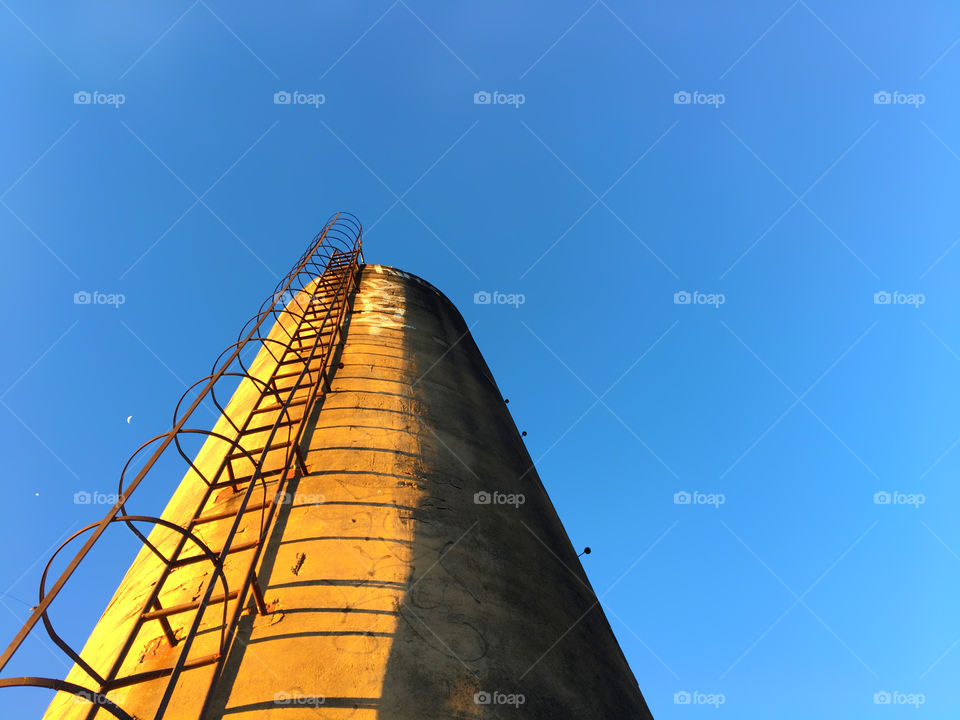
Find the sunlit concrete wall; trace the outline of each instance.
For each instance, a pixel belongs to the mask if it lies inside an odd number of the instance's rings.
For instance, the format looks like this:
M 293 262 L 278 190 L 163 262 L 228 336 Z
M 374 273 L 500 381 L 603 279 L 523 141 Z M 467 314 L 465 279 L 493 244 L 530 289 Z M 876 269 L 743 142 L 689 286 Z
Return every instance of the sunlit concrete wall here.
M 649 718 L 645 703 L 496 386 L 460 314 L 444 296 L 424 281 L 390 267 L 365 266 L 330 391 L 312 411 L 306 444 L 308 472 L 292 484 L 265 552 L 260 575 L 270 613 L 245 615 L 216 692 L 211 718 L 381 718 L 392 720 L 447 718 Z M 88 650 L 109 657 L 111 639 L 149 583 L 150 559 L 140 556 L 88 644 Z M 168 717 L 194 718 L 208 670 L 186 672 Z M 130 671 L 171 661 L 155 622 L 142 639 L 143 657 Z M 125 706 L 147 718 L 161 682 L 121 690 Z M 187 477 L 164 515 L 175 516 L 195 503 L 198 480 Z M 181 596 L 193 593 L 210 569 L 197 566 L 182 578 Z M 253 389 L 241 387 L 228 410 L 241 413 L 250 406 Z M 50 709 L 49 717 L 73 717 L 70 702 Z M 205 538 L 217 550 L 217 527 L 210 527 Z M 212 609 L 204 619 L 212 631 L 218 625 Z

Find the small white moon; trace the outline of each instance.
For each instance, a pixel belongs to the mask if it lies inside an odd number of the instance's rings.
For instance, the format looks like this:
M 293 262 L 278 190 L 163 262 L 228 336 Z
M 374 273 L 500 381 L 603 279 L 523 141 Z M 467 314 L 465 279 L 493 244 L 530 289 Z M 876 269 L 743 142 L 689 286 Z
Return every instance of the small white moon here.
M 126 420 L 127 424 L 131 424 L 132 420 L 132 416 L 128 416 Z

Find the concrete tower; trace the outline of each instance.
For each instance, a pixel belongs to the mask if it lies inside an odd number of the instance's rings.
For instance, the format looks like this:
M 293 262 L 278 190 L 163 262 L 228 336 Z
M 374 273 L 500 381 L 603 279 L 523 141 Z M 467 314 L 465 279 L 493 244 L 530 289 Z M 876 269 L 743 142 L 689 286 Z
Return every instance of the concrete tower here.
M 358 241 L 315 262 L 309 280 L 282 293 L 272 329 L 260 348 L 166 508 L 159 521 L 132 520 L 132 501 L 110 519 L 144 527 L 145 543 L 79 656 L 78 662 L 51 703 L 46 718 L 225 718 L 430 720 L 444 718 L 639 719 L 651 715 L 489 371 L 458 310 L 437 289 L 420 278 L 389 267 L 362 264 Z M 310 346 L 330 351 L 288 358 L 289 350 Z M 316 257 L 342 219 L 304 258 Z M 325 313 L 335 324 L 320 326 Z

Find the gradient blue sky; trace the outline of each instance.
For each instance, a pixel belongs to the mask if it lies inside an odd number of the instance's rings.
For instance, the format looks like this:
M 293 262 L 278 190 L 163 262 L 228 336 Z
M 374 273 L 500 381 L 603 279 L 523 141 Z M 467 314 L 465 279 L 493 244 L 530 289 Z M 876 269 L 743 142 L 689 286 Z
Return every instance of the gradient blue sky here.
M 73 503 L 76 491 L 111 492 L 128 453 L 166 427 L 184 385 L 202 376 L 332 211 L 351 210 L 364 222 L 367 259 L 418 273 L 459 306 L 506 397 L 571 539 L 595 551 L 583 563 L 657 720 L 712 714 L 738 718 L 958 717 L 960 563 L 958 414 L 960 179 L 960 7 L 944 2 L 639 2 L 626 0 L 432 3 L 416 0 L 271 4 L 203 1 L 63 4 L 2 0 L 0 10 L 1 296 L 6 351 L 0 355 L 0 436 L 5 494 L 0 513 L 0 630 L 6 644 L 33 603 L 46 548 L 108 508 Z M 68 593 L 77 606 L 53 605 L 66 637 L 80 645 L 109 596 L 127 556 L 103 551 L 107 572 L 92 569 Z M 63 675 L 66 664 L 33 638 L 12 673 Z M 40 691 L 6 690 L 1 705 L 31 717 L 50 696 Z M 320 107 L 273 104 L 278 90 L 324 94 Z M 724 494 L 721 508 L 674 504 L 678 491 Z M 74 292 L 123 293 L 123 306 L 74 305 Z M 523 293 L 521 307 L 473 304 L 475 292 Z M 523 106 L 474 104 L 477 91 L 524 94 Z M 73 104 L 77 91 L 124 94 L 121 106 Z M 724 94 L 722 106 L 674 104 L 677 91 Z M 677 692 L 723 694 L 720 708 L 676 704 Z M 722 306 L 674 304 L 678 291 L 723 294 Z M 881 692 L 923 694 L 921 707 L 875 705 Z M 875 92 L 923 93 L 923 104 L 875 104 Z M 923 505 L 877 505 L 874 494 L 922 493 Z M 923 304 L 875 304 L 878 292 L 922 294 Z M 143 491 L 159 511 L 178 478 Z

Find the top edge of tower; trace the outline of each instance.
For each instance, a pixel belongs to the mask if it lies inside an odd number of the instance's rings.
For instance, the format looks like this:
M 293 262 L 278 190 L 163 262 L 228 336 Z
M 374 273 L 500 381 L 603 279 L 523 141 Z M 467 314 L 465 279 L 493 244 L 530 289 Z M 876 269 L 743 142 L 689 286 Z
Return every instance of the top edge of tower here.
M 414 281 L 434 293 L 455 308 L 455 304 L 441 291 L 429 282 L 416 275 L 392 266 L 368 263 L 363 265 L 362 269 L 380 274 L 394 275 L 405 279 Z

